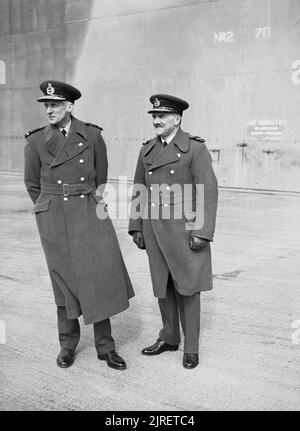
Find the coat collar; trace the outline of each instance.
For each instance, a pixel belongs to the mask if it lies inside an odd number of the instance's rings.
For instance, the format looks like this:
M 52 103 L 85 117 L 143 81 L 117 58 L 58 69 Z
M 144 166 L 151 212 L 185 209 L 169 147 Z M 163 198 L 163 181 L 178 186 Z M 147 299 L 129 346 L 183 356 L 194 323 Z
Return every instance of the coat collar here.
M 182 152 L 188 152 L 190 145 L 189 138 L 189 134 L 184 132 L 180 128 L 173 139 L 164 150 L 162 147 L 161 141 L 158 136 L 147 143 L 147 147 L 144 152 L 145 163 L 149 165 L 149 170 L 155 169 L 164 165 L 176 162 L 179 160 L 178 153 L 178 149 Z
M 150 153 L 153 148 L 158 142 L 158 138 L 156 137 L 152 139 L 145 144 L 144 143 L 145 147 L 144 152 L 144 156 L 146 156 Z
M 51 166 L 53 167 L 58 165 L 81 153 L 83 151 L 88 147 L 87 138 L 87 126 L 83 122 L 78 120 L 74 117 L 72 117 L 72 124 L 67 138 L 64 138 L 58 127 L 50 125 L 46 126 L 45 131 L 45 143 L 47 150 L 50 154 L 54 156 L 54 159 Z
M 188 152 L 188 151 L 190 147 L 190 135 L 182 130 L 180 127 L 172 142 L 183 152 Z

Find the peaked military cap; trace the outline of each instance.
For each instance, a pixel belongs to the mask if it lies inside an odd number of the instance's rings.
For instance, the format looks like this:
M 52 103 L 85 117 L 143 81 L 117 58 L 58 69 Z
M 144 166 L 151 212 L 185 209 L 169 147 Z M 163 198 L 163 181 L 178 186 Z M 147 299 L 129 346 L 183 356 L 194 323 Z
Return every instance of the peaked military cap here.
M 182 112 L 189 107 L 189 104 L 185 101 L 177 97 L 165 94 L 156 94 L 150 97 L 150 101 L 153 105 L 153 108 L 147 112 L 151 114 L 160 112 L 163 113 L 176 113 L 182 116 Z
M 58 81 L 51 80 L 47 80 L 40 84 L 40 88 L 44 94 L 43 96 L 37 99 L 38 102 L 53 101 L 62 101 L 66 100 L 75 103 L 73 102 L 81 97 L 81 93 L 78 89 L 66 83 Z

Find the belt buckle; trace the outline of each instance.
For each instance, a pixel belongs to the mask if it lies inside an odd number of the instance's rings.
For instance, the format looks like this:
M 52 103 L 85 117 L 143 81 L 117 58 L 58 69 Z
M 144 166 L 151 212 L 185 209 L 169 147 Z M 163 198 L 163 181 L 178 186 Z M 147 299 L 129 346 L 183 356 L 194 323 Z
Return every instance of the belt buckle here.
M 69 197 L 69 185 L 67 184 L 63 184 L 63 196 L 67 197 L 68 195 Z

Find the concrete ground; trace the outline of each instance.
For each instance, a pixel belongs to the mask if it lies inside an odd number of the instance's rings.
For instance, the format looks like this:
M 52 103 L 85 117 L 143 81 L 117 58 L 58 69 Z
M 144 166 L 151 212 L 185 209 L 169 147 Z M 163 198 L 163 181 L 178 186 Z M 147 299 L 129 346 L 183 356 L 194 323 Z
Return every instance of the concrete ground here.
M 219 212 L 213 252 L 214 291 L 202 294 L 200 353 L 200 364 L 195 370 L 185 370 L 182 365 L 182 346 L 178 352 L 168 352 L 156 357 L 141 356 L 140 349 L 156 340 L 160 326 L 160 317 L 156 301 L 152 293 L 146 253 L 137 249 L 128 235 L 126 220 L 114 221 L 121 248 L 135 289 L 136 295 L 127 311 L 112 318 L 113 333 L 117 343 L 117 350 L 127 361 L 128 369 L 122 372 L 113 370 L 97 359 L 93 341 L 92 327 L 81 324 L 82 334 L 74 365 L 67 369 L 57 368 L 56 359 L 59 349 L 56 324 L 56 312 L 44 257 L 40 243 L 30 201 L 22 184 L 22 176 L 1 173 L 0 178 L 0 328 L 0 378 L 0 410 L 159 410 L 300 410 L 300 330 L 300 288 L 300 196 L 294 196 L 220 191 Z M 6 327 L 6 344 L 3 331 L 4 323 Z

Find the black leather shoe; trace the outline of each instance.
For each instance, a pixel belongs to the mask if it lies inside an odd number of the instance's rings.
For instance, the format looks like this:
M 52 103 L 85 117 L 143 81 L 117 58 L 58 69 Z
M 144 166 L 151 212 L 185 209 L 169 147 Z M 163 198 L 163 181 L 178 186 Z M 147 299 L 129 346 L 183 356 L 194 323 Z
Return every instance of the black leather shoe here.
M 154 344 L 150 346 L 143 349 L 141 353 L 144 355 L 158 355 L 164 352 L 165 351 L 177 351 L 178 349 L 178 345 L 171 345 L 167 343 L 160 339 L 158 339 Z
M 185 368 L 190 369 L 194 368 L 198 365 L 199 361 L 198 354 L 194 354 L 184 353 L 183 360 L 183 365 Z
M 121 370 L 126 369 L 126 364 L 124 360 L 114 351 L 116 350 L 113 350 L 103 355 L 98 354 L 98 359 L 100 360 L 104 360 L 106 361 L 108 366 L 115 369 Z
M 66 368 L 72 365 L 74 360 L 74 351 L 70 349 L 64 348 L 62 348 L 57 358 L 57 365 L 62 368 Z

